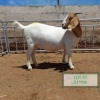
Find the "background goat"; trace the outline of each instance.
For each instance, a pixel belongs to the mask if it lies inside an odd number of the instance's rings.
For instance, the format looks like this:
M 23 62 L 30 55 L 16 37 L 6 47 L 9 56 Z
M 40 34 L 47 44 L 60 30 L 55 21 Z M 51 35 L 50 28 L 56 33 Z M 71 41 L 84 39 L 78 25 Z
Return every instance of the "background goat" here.
M 64 49 L 64 52 L 62 60 L 63 63 L 66 63 L 65 56 L 66 58 L 66 54 L 68 54 L 69 65 L 72 70 L 74 67 L 72 63 L 71 56 L 71 50 L 70 50 L 73 45 L 73 47 L 77 46 L 77 45 L 79 41 L 79 39 L 82 33 L 80 24 L 79 20 L 76 14 L 74 13 L 70 13 L 70 15 L 69 13 L 65 19 L 64 19 L 62 27 L 67 29 L 63 29 L 60 27 L 51 26 L 39 23 L 35 23 L 25 26 L 24 26 L 17 21 L 13 21 L 15 22 L 13 24 L 17 27 L 24 30 L 24 34 L 27 42 L 28 47 L 27 54 L 27 63 L 28 69 L 32 70 L 32 67 L 30 63 L 30 57 L 32 57 L 33 65 L 34 63 L 36 67 L 37 65 L 37 63 L 35 57 L 35 52 L 37 48 L 40 48 L 53 51 L 58 50 Z M 66 28 L 68 27 L 69 29 Z

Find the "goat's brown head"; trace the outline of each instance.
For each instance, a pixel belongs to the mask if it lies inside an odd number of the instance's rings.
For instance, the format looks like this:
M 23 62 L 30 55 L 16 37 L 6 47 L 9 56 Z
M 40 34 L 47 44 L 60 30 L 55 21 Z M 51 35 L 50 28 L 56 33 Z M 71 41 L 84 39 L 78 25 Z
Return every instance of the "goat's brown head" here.
M 71 29 L 77 37 L 81 37 L 82 33 L 82 29 L 81 28 L 79 19 L 77 15 L 78 14 L 82 14 L 80 13 L 69 13 L 65 18 L 62 23 L 62 28 L 65 29 Z

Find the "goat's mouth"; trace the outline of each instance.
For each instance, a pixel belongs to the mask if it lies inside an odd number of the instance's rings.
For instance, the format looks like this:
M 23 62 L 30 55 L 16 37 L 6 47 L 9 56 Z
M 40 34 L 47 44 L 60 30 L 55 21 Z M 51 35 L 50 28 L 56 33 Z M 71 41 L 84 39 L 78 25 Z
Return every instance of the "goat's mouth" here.
M 65 29 L 69 29 L 67 25 L 66 24 L 62 24 L 62 28 Z

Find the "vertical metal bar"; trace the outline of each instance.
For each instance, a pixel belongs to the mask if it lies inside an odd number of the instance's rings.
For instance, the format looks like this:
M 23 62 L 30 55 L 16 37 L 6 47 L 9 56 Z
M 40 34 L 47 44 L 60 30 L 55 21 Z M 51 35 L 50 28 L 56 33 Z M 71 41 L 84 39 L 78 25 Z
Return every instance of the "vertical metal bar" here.
M 23 29 L 22 31 L 22 35 L 24 46 L 24 53 L 25 51 L 25 39 Z
M 4 52 L 3 40 L 3 35 L 0 34 L 0 38 L 1 42 L 2 52 Z M 3 22 L 1 20 L 0 22 L 2 25 L 3 27 Z M 2 31 L 3 31 L 3 30 L 2 29 Z
M 8 28 L 6 27 L 5 26 L 6 30 L 6 33 L 8 46 L 8 50 L 10 53 L 10 45 L 8 32 L 7 33 Z
M 0 33 L 0 42 L 2 51 L 0 52 L 4 52 L 3 49 L 2 37 Z
M 94 27 L 93 25 L 92 37 L 92 47 L 94 50 Z
M 7 52 L 9 52 L 10 51 L 9 40 L 7 29 L 7 26 L 8 22 L 4 22 L 3 24 L 4 28 L 4 32 L 6 37 L 5 39 L 6 39 L 7 48 Z
M 6 46 L 6 52 L 8 52 L 8 48 L 7 43 L 6 31 L 5 26 L 3 26 L 4 37 Z
M 18 51 L 18 48 L 16 35 L 16 28 L 14 26 L 14 38 L 16 45 L 16 51 Z
M 61 5 L 60 4 L 59 0 L 57 0 L 57 5 Z
M 86 48 L 86 25 L 85 27 L 85 50 Z
M 1 37 L 1 33 L 0 35 L 0 45 L 1 51 L 0 52 L 2 52 L 2 46 Z

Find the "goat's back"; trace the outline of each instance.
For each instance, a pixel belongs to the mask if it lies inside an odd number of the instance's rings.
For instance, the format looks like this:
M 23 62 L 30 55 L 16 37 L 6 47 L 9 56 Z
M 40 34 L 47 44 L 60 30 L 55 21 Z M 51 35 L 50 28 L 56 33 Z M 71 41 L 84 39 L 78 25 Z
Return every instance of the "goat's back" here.
M 24 30 L 25 36 L 28 43 L 28 44 L 33 43 L 39 48 L 50 50 L 56 50 L 63 49 L 65 44 L 66 42 L 67 44 L 68 45 L 73 45 L 71 44 L 76 41 L 72 41 L 75 39 L 73 38 L 77 38 L 75 36 L 71 31 L 60 28 L 62 27 L 57 27 L 43 24 L 39 23 L 34 23 L 32 24 L 31 24 L 27 26 L 26 27 Z

